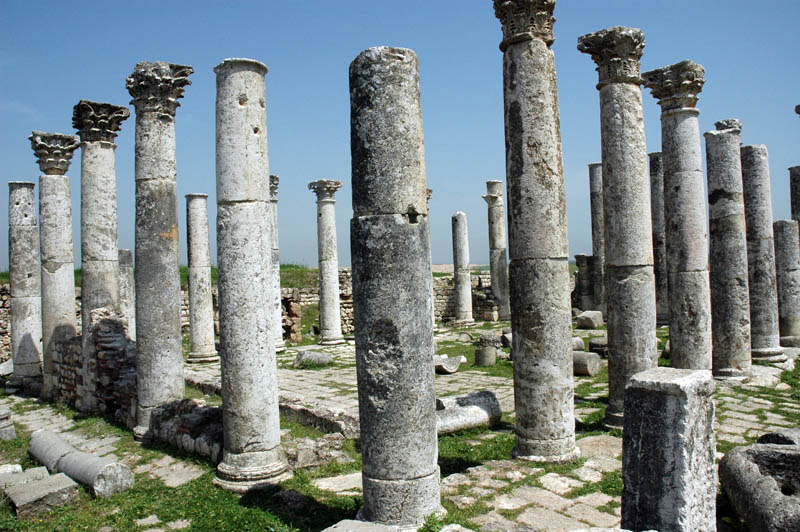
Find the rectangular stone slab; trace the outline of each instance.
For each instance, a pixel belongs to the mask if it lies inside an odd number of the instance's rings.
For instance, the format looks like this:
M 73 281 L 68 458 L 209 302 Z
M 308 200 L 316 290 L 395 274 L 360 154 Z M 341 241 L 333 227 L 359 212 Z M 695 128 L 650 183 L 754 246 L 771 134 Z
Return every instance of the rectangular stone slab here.
M 5 491 L 6 496 L 10 499 L 17 515 L 22 516 L 33 515 L 65 504 L 76 499 L 78 495 L 77 490 L 78 485 L 63 473 L 58 474 L 28 483 L 14 486 Z
M 0 474 L 0 489 L 4 490 L 13 486 L 19 485 L 46 478 L 49 474 L 46 467 L 42 466 L 41 467 L 31 468 L 20 473 L 6 473 Z

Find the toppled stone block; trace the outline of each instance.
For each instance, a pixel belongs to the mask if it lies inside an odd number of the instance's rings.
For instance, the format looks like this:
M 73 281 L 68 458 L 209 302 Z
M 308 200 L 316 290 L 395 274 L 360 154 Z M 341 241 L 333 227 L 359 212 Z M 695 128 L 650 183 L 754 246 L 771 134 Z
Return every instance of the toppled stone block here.
M 46 467 L 41 467 L 29 468 L 23 472 L 21 466 L 19 466 L 19 470 L 15 472 L 0 473 L 0 489 L 5 489 L 14 485 L 23 484 L 48 477 L 48 472 Z
M 593 352 L 579 351 L 573 351 L 573 374 L 577 376 L 594 376 L 598 374 L 601 368 L 601 359 L 599 355 Z
M 757 443 L 762 444 L 796 445 L 800 445 L 800 428 L 789 428 L 777 432 L 765 434 L 758 438 Z
M 576 321 L 576 325 L 578 329 L 597 329 L 603 325 L 603 315 L 601 311 L 584 311 L 577 316 Z
M 434 369 L 437 374 L 453 374 L 457 372 L 462 361 L 460 357 L 449 357 L 446 355 L 434 355 Z
M 494 392 L 485 390 L 461 396 L 456 396 L 437 398 L 436 403 L 437 432 L 439 436 L 461 430 L 481 426 L 493 426 L 499 422 L 502 415 L 500 404 Z
M 571 341 L 572 345 L 572 350 L 575 351 L 585 351 L 586 347 L 583 338 L 579 337 L 572 337 Z
M 401 530 L 400 526 L 390 525 L 386 525 L 374 522 L 350 520 L 343 520 L 323 530 L 323 532 L 400 532 Z
M 589 351 L 594 352 L 606 359 L 608 355 L 608 342 L 607 337 L 597 337 L 589 339 Z
M 46 429 L 40 429 L 33 432 L 31 436 L 28 452 L 32 456 L 47 468 L 51 473 L 56 471 L 58 462 L 61 458 L 70 453 L 77 451 L 74 447 L 65 441 L 57 434 Z
M 0 466 L 0 474 L 18 473 L 22 473 L 22 468 L 20 464 L 4 464 Z
M 461 342 L 465 342 L 470 343 L 473 341 L 473 335 L 467 332 L 460 332 L 457 339 Z
M 293 363 L 293 367 L 297 368 L 316 367 L 322 367 L 330 365 L 333 361 L 333 358 L 330 354 L 318 351 L 308 350 L 304 350 L 297 353 L 296 357 Z
M 66 504 L 77 499 L 78 495 L 78 485 L 64 473 L 59 473 L 51 476 L 27 483 L 13 486 L 5 490 L 5 494 L 10 500 L 15 511 L 18 516 L 27 516 L 51 510 L 56 507 Z
M 513 334 L 510 328 L 504 328 L 502 333 L 501 338 L 502 347 L 511 347 L 513 342 Z
M 346 440 L 344 436 L 339 433 L 333 433 L 314 440 L 307 438 L 301 438 L 284 444 L 284 449 L 292 469 L 302 469 L 324 465 L 333 462 L 342 464 L 354 461 L 342 448 Z

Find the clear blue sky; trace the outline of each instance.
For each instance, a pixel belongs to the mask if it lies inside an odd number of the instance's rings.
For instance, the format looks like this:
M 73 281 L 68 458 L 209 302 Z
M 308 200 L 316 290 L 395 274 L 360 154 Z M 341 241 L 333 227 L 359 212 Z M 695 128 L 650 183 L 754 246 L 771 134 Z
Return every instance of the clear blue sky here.
M 257 58 L 268 66 L 267 99 L 270 171 L 280 176 L 279 203 L 281 261 L 316 265 L 315 197 L 306 184 L 317 179 L 340 179 L 345 185 L 336 195 L 340 265 L 349 265 L 349 222 L 351 214 L 348 65 L 363 49 L 380 44 L 413 48 L 419 56 L 428 184 L 434 191 L 430 206 L 434 263 L 452 262 L 450 216 L 459 209 L 468 214 L 472 263 L 488 262 L 487 213 L 482 197 L 487 179 L 505 179 L 500 27 L 489 0 L 410 0 L 403 2 L 352 0 L 235 1 L 31 2 L 0 0 L 0 179 L 38 181 L 39 171 L 27 138 L 32 130 L 71 133 L 72 106 L 82 99 L 128 105 L 125 79 L 139 60 L 159 60 L 192 65 L 195 70 L 176 118 L 181 261 L 185 263 L 185 193 L 210 194 L 212 253 L 215 257 L 215 65 L 227 57 Z M 560 0 L 556 6 L 555 49 L 558 76 L 571 254 L 591 251 L 587 164 L 600 159 L 599 112 L 595 65 L 576 49 L 577 36 L 616 24 L 642 28 L 646 36 L 643 71 L 689 58 L 705 66 L 707 82 L 699 100 L 701 133 L 711 129 L 715 120 L 737 116 L 742 120 L 745 144 L 766 143 L 771 155 L 774 219 L 789 218 L 788 167 L 800 164 L 800 118 L 792 110 L 800 101 L 800 51 L 797 41 L 798 0 L 770 0 L 756 4 L 741 0 Z M 118 138 L 117 167 L 121 248 L 134 248 L 134 120 L 133 113 Z M 644 99 L 648 152 L 660 150 L 659 108 L 647 90 Z M 77 151 L 71 167 L 76 267 L 79 263 L 80 155 Z M 7 187 L 3 185 L 0 224 L 7 226 Z M 0 238 L 0 268 L 7 269 L 7 238 Z

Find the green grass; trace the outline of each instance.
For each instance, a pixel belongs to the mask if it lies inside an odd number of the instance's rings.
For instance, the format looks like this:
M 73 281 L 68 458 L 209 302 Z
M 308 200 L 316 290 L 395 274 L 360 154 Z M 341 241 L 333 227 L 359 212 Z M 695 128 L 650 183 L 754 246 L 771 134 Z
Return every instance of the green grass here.
M 10 282 L 9 272 L 7 271 L 3 271 L 5 272 L 0 272 L 0 284 L 9 284 Z
M 280 268 L 281 288 L 318 288 L 319 284 L 319 276 L 318 269 L 296 264 L 281 264 Z
M 301 326 L 302 341 L 295 345 L 309 345 L 317 343 L 317 335 L 313 334 L 313 327 L 318 326 L 319 320 L 319 307 L 316 305 L 307 305 L 302 307 Z
M 188 266 L 180 266 L 180 282 L 181 290 L 188 290 Z M 217 285 L 218 273 L 217 267 L 211 266 L 211 279 L 212 285 Z

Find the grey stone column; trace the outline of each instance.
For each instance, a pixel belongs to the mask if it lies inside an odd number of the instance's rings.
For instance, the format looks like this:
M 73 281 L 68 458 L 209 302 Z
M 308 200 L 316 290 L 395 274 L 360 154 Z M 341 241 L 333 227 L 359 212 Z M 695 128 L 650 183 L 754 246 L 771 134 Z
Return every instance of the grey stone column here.
M 34 377 L 41 375 L 42 351 L 41 267 L 39 237 L 35 208 L 34 191 L 35 184 L 31 182 L 9 182 L 9 264 L 11 313 L 10 318 L 11 349 L 14 377 Z
M 741 122 L 735 118 L 715 123 L 717 130 L 705 133 L 707 161 L 708 203 L 710 234 L 710 281 L 712 320 L 712 370 L 715 378 L 741 380 L 747 378 L 751 371 L 750 306 L 749 295 L 747 246 L 740 151 L 741 141 Z
M 211 274 L 211 264 L 209 246 L 208 205 L 208 194 L 186 194 L 187 222 L 188 283 L 190 326 L 190 350 L 186 362 L 191 363 L 210 362 L 218 360 L 215 342 Z
M 53 362 L 57 357 L 57 343 L 71 338 L 76 335 L 75 290 L 73 252 L 71 195 L 69 178 L 66 174 L 74 152 L 79 144 L 76 136 L 34 131 L 29 138 L 40 169 L 43 173 L 39 179 L 39 220 L 41 259 L 41 317 L 43 352 L 42 381 L 41 398 L 51 400 L 58 388 L 58 377 Z
M 251 59 L 226 59 L 214 68 L 217 78 L 216 125 L 217 221 L 217 242 L 224 441 L 223 459 L 217 467 L 216 484 L 228 490 L 241 493 L 260 486 L 276 484 L 290 476 L 290 470 L 280 443 L 279 408 L 272 305 L 273 293 L 270 268 L 272 243 L 268 215 L 270 194 L 269 183 L 265 76 L 268 68 L 262 63 Z
M 712 346 L 706 205 L 700 136 L 696 103 L 704 82 L 704 67 L 688 60 L 642 74 L 646 84 L 661 107 L 662 143 L 664 170 L 664 211 L 670 310 L 670 357 L 672 367 L 680 369 L 712 369 Z
M 418 528 L 429 514 L 441 511 L 434 385 L 431 357 L 433 350 L 431 273 L 424 159 L 424 146 L 417 56 L 412 50 L 378 46 L 362 52 L 350 65 L 352 188 L 351 252 L 353 279 L 354 316 L 362 460 L 363 503 L 359 519 Z
M 670 319 L 668 274 L 667 263 L 667 254 L 665 234 L 664 173 L 663 157 L 661 152 L 656 152 L 648 155 L 649 159 L 649 167 L 651 199 L 651 215 L 653 246 L 654 276 L 655 282 L 657 323 L 668 324 Z
M 790 183 L 790 193 L 791 217 L 793 220 L 800 221 L 800 166 L 789 167 Z
M 583 254 L 576 254 L 575 259 L 577 271 L 577 277 L 576 288 L 578 299 L 578 308 L 582 310 L 592 310 L 594 306 L 593 287 L 592 283 L 593 279 L 592 272 L 595 257 Z
M 119 290 L 120 312 L 125 318 L 127 322 L 127 334 L 130 339 L 136 340 L 135 297 L 134 263 L 132 250 L 128 249 L 119 249 Z
M 752 360 L 782 361 L 786 359 L 784 349 L 780 346 L 778 300 L 777 293 L 771 195 L 770 188 L 770 175 L 767 148 L 763 145 L 741 147 L 744 201 L 745 209 L 747 240 Z
M 430 200 L 434 191 L 430 188 L 426 188 L 426 206 L 428 214 L 428 218 L 430 221 Z M 430 224 L 428 227 L 428 237 L 429 259 L 432 270 L 432 252 L 430 232 Z M 431 307 L 431 318 L 433 329 L 437 330 L 434 305 L 432 303 Z M 431 284 L 431 301 L 435 303 L 435 294 L 433 282 Z M 432 349 L 433 355 L 436 355 L 437 346 L 435 340 L 432 344 Z
M 639 69 L 644 43 L 642 30 L 617 26 L 578 38 L 578 51 L 590 54 L 598 66 L 601 115 L 601 129 L 603 172 L 604 217 L 606 232 L 606 273 L 608 305 L 609 399 L 605 422 L 607 426 L 621 428 L 626 384 L 633 374 L 655 367 L 657 360 L 655 329 L 656 315 L 650 194 Z
M 603 197 L 602 163 L 593 163 L 588 165 L 589 171 L 590 193 L 590 205 L 592 236 L 592 252 L 594 259 L 594 267 L 592 271 L 593 279 L 593 292 L 594 310 L 600 310 L 605 316 L 607 309 L 605 274 L 606 267 L 605 252 L 605 231 Z
M 505 212 L 502 182 L 495 180 L 486 181 L 487 194 L 482 196 L 488 206 L 488 223 L 490 255 L 491 291 L 494 298 L 498 302 L 499 314 L 499 319 L 505 321 L 510 320 L 510 311 L 508 273 L 508 265 L 506 247 Z
M 565 194 L 554 52 L 550 49 L 553 42 L 554 0 L 494 0 L 494 11 L 502 26 L 503 38 L 500 47 L 503 55 L 504 103 L 506 167 L 509 213 L 510 291 L 513 337 L 516 432 L 515 457 L 534 461 L 567 461 L 579 456 L 579 450 L 575 444 L 570 287 Z
M 332 345 L 344 343 L 341 327 L 341 317 L 338 266 L 338 251 L 336 234 L 335 203 L 334 197 L 335 193 L 342 185 L 341 181 L 327 180 L 319 180 L 308 184 L 308 188 L 317 195 L 317 228 L 319 272 L 319 308 L 320 332 L 319 345 Z
M 275 175 L 269 175 L 270 199 L 269 205 L 270 217 L 270 221 L 272 225 L 271 236 L 271 282 L 274 293 L 274 299 L 272 303 L 273 311 L 273 321 L 272 325 L 274 334 L 274 339 L 276 352 L 284 351 L 286 347 L 283 335 L 283 320 L 280 277 L 279 227 L 278 219 L 278 202 L 277 195 L 279 184 L 279 176 Z
M 800 347 L 800 234 L 797 221 L 781 220 L 773 223 L 776 267 L 776 274 L 779 308 L 779 321 L 780 341 L 782 346 L 793 347 Z
M 140 62 L 127 79 L 127 87 L 136 111 L 136 200 L 135 269 L 137 360 L 137 426 L 133 429 L 136 440 L 150 439 L 149 426 L 152 409 L 164 403 L 183 398 L 184 382 L 180 314 L 181 302 L 178 243 L 178 227 L 175 137 L 175 114 L 185 87 L 191 83 L 187 77 L 194 72 L 192 67 L 161 62 Z
M 456 322 L 463 323 L 473 322 L 471 281 L 469 251 L 469 241 L 466 214 L 458 210 L 451 218 L 454 277 L 455 316 Z

